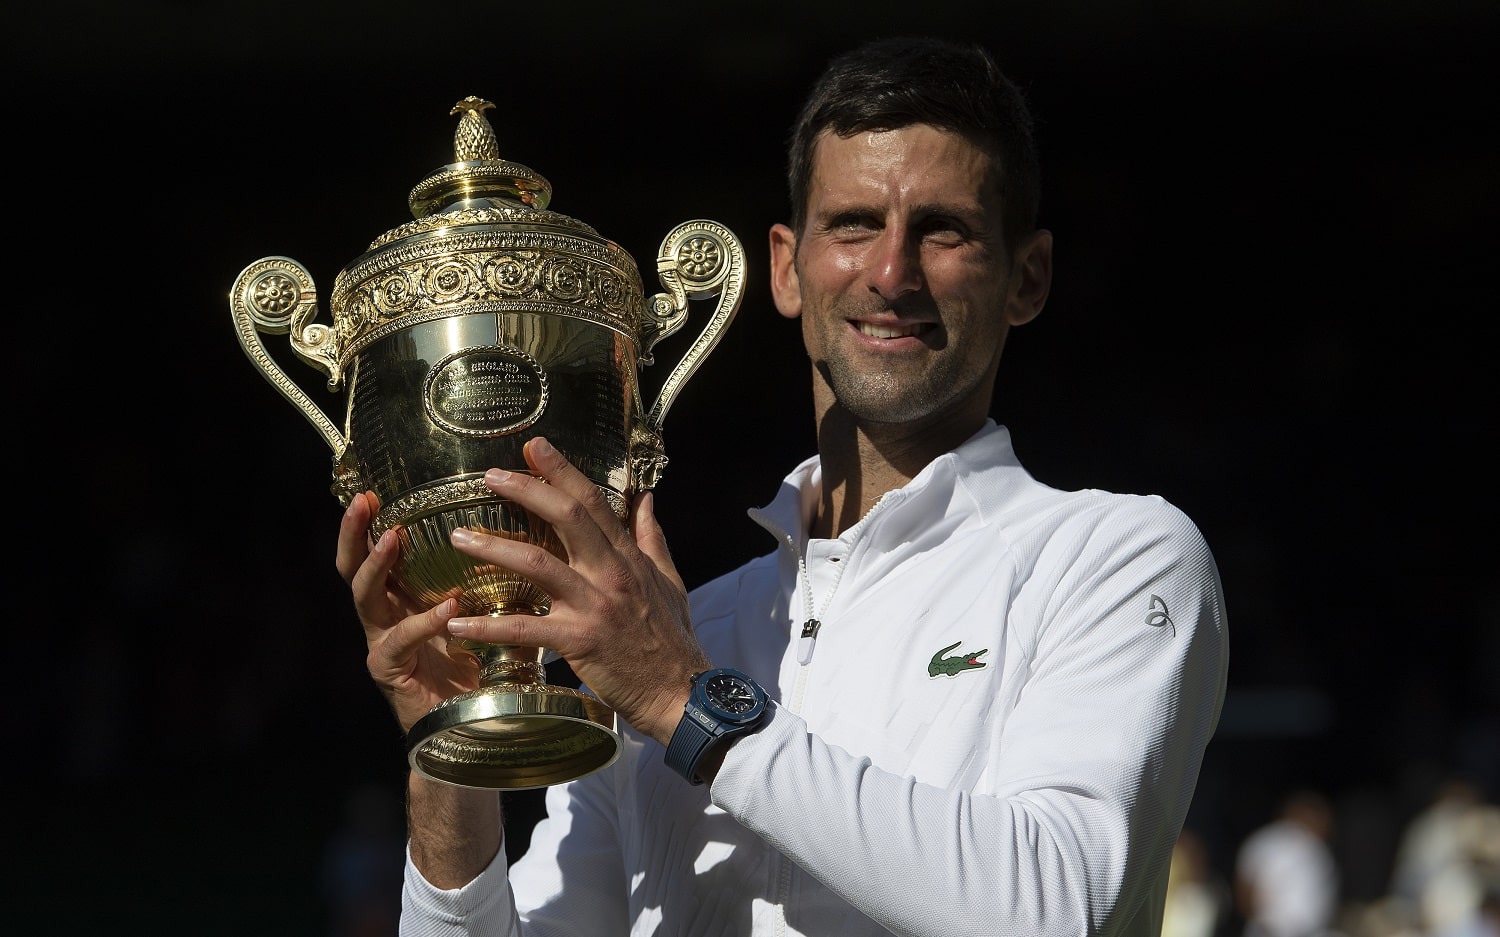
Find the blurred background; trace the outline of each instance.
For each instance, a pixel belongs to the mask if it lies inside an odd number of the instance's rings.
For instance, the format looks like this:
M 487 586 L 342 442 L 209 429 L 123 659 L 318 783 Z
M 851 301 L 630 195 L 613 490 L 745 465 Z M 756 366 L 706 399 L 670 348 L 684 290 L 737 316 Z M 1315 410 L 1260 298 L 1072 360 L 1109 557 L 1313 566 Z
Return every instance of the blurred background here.
M 20 418 L 11 473 L 29 535 L 11 542 L 22 595 L 10 773 L 20 792 L 12 909 L 31 932 L 280 935 L 392 934 L 403 833 L 401 736 L 363 669 L 363 640 L 332 558 L 340 508 L 329 491 L 331 451 L 239 350 L 225 297 L 242 268 L 267 255 L 291 255 L 313 272 L 324 303 L 339 269 L 408 217 L 407 191 L 452 156 L 453 102 L 485 96 L 502 154 L 552 182 L 552 209 L 588 223 L 632 253 L 648 278 L 659 240 L 681 220 L 709 217 L 737 232 L 749 255 L 750 282 L 737 321 L 670 411 L 658 509 L 690 585 L 773 547 L 746 515 L 812 447 L 810 400 L 797 330 L 774 313 L 765 279 L 767 227 L 785 218 L 783 140 L 806 88 L 831 54 L 875 36 L 918 31 L 983 41 L 1027 92 L 1036 112 L 1044 172 L 1043 224 L 1057 235 L 1056 285 L 1043 317 L 1012 335 L 994 408 L 1031 472 L 1051 485 L 1162 494 L 1196 519 L 1215 551 L 1226 586 L 1232 645 L 1229 695 L 1188 822 L 1203 880 L 1223 899 L 1246 841 L 1301 790 L 1325 799 L 1343 933 L 1438 933 L 1394 883 L 1403 838 L 1454 778 L 1484 807 L 1500 801 L 1500 602 L 1494 508 L 1496 257 L 1500 186 L 1494 106 L 1497 6 L 1478 2 L 1013 2 L 674 4 L 301 3 L 289 0 L 98 0 L 20 8 L 7 57 L 13 270 L 11 396 Z M 342 404 L 307 366 L 288 371 L 341 422 Z M 1204 934 L 1239 934 L 1243 913 L 1221 902 Z M 538 795 L 506 795 L 516 816 L 536 815 Z M 675 362 L 686 340 L 662 345 L 658 360 Z

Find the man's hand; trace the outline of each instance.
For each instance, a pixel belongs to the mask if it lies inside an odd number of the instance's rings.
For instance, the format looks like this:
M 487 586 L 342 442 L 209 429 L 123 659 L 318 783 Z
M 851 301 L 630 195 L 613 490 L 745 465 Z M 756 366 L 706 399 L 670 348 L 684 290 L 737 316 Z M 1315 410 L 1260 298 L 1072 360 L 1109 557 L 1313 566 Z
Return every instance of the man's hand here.
M 629 529 L 620 523 L 596 485 L 539 436 L 526 444 L 525 457 L 534 475 L 490 470 L 484 484 L 498 496 L 512 500 L 551 525 L 565 549 L 566 561 L 540 546 L 464 530 L 455 531 L 451 541 L 461 552 L 527 577 L 552 597 L 551 610 L 546 616 L 519 615 L 454 618 L 445 622 L 450 633 L 471 641 L 546 647 L 562 655 L 582 682 L 625 721 L 666 745 L 681 716 L 692 674 L 710 665 L 692 630 L 685 587 L 671 559 L 663 533 L 653 514 L 651 493 L 640 495 L 632 505 Z M 385 637 L 385 644 L 401 632 L 381 685 L 395 686 L 419 674 L 409 649 L 441 633 L 445 615 L 436 610 L 429 615 L 406 619 Z M 371 555 L 371 575 L 389 567 L 378 564 L 379 550 Z M 377 608 L 361 616 L 378 621 Z M 355 589 L 373 602 L 370 589 Z M 372 644 L 372 674 L 377 650 Z
M 364 630 L 368 648 L 367 669 L 389 701 L 404 732 L 408 730 L 438 702 L 478 687 L 478 665 L 473 656 L 455 645 L 450 649 L 446 625 L 457 609 L 457 601 L 451 597 L 430 610 L 423 610 L 398 588 L 390 575 L 400 554 L 396 532 L 387 530 L 373 546 L 366 531 L 380 504 L 373 492 L 354 496 L 341 522 L 336 559 L 337 568 L 352 590 L 355 608 Z

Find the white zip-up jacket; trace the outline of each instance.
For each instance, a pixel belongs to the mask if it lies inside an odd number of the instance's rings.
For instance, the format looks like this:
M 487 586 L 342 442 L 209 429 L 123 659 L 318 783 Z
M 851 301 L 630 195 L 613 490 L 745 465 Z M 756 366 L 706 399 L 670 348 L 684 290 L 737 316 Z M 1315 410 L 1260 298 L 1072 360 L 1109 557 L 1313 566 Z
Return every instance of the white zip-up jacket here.
M 697 634 L 715 665 L 742 669 L 764 685 L 774 702 L 762 727 L 732 744 L 711 786 L 691 786 L 664 765 L 662 747 L 623 725 L 624 749 L 616 764 L 587 778 L 551 788 L 527 853 L 507 874 L 503 848 L 490 868 L 462 889 L 435 890 L 408 861 L 402 931 L 406 936 L 505 935 L 676 937 L 927 935 L 1158 935 L 1170 858 L 1223 702 L 1228 649 L 1220 581 L 1212 555 L 1193 522 L 1160 497 L 1052 489 L 1036 481 L 1018 464 L 1006 429 L 992 422 L 957 450 L 941 456 L 837 539 L 808 541 L 806 532 L 822 479 L 815 456 L 790 473 L 770 507 L 750 513 L 780 539 L 780 548 L 694 590 L 691 605 Z M 814 640 L 801 638 L 808 618 L 822 622 Z

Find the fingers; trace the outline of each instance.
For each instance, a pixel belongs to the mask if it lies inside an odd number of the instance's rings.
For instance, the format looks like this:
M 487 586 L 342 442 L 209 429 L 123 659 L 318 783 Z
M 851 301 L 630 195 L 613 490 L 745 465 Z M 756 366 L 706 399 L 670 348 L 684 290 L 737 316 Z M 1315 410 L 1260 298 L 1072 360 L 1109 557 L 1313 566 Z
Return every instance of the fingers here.
M 456 599 L 450 597 L 428 611 L 412 615 L 388 630 L 380 641 L 371 646 L 369 668 L 379 683 L 394 686 L 412 675 L 418 653 L 435 637 L 442 635 L 446 639 L 448 621 L 454 616 L 458 607 Z
M 339 573 L 346 583 L 351 583 L 368 553 L 367 529 L 375 510 L 373 493 L 358 493 L 353 496 L 341 520 L 337 543 L 336 564 Z
M 463 528 L 453 531 L 450 542 L 461 552 L 526 577 L 549 593 L 556 603 L 567 599 L 571 590 L 582 586 L 578 571 L 617 567 L 623 562 L 633 562 L 639 551 L 597 485 L 541 437 L 529 441 L 524 452 L 533 474 L 490 469 L 484 480 L 486 487 L 498 496 L 524 507 L 533 518 L 549 525 L 561 543 L 566 560 L 535 543 L 488 535 Z
M 448 620 L 447 633 L 473 642 L 550 648 L 564 657 L 584 683 L 625 721 L 656 737 L 668 738 L 681 712 L 684 675 L 704 669 L 706 658 L 693 633 L 686 591 L 673 563 L 649 492 L 634 498 L 626 527 L 597 485 L 541 439 L 531 439 L 525 450 L 529 472 L 489 471 L 484 484 L 493 493 L 524 508 L 538 525 L 547 523 L 563 547 L 556 554 L 540 544 L 470 529 L 456 529 L 450 537 L 455 548 L 483 563 L 506 569 L 530 581 L 552 597 L 548 614 L 461 615 Z
M 407 731 L 436 705 L 455 695 L 475 689 L 478 685 L 478 663 L 472 654 L 450 645 L 445 631 L 447 623 L 458 607 L 456 599 L 449 598 L 430 610 L 412 615 L 386 631 L 371 644 L 367 658 L 367 668 L 378 686 L 387 697 L 403 729 Z
M 551 614 L 539 618 L 503 616 L 474 622 L 464 636 L 489 642 L 523 644 L 535 642 L 551 647 L 570 619 L 578 615 L 603 615 L 612 595 L 640 590 L 640 583 L 654 574 L 655 556 L 665 557 L 672 573 L 664 538 L 648 506 L 641 516 L 655 553 L 651 556 L 644 554 L 596 484 L 574 466 L 542 437 L 530 439 L 523 451 L 532 474 L 491 469 L 484 480 L 490 491 L 525 508 L 536 520 L 547 523 L 562 545 L 561 556 L 537 543 L 463 529 L 453 531 L 451 541 L 460 552 L 523 576 L 551 596 Z
M 445 631 L 450 636 L 488 644 L 556 648 L 557 638 L 565 633 L 564 629 L 559 629 L 552 615 L 538 616 L 523 614 L 465 617 L 445 620 Z
M 369 638 L 371 629 L 383 629 L 390 626 L 401 611 L 386 586 L 400 554 L 396 532 L 387 529 L 381 536 L 349 581 L 357 615 L 365 627 Z
M 545 480 L 552 495 L 565 494 L 582 506 L 603 532 L 612 533 L 620 529 L 619 520 L 594 481 L 574 466 L 542 436 L 528 441 L 524 449 L 524 455 L 528 464 L 539 477 Z M 565 525 L 568 520 L 565 512 L 571 510 L 571 502 L 553 496 L 551 503 L 555 503 L 564 516 L 552 516 L 544 514 L 555 525 Z M 538 491 L 534 495 L 544 500 L 550 492 Z M 536 510 L 528 503 L 528 509 Z
M 408 730 L 435 705 L 452 696 L 474 689 L 478 684 L 478 664 L 473 654 L 449 642 L 446 623 L 458 612 L 458 602 L 453 595 L 429 609 L 418 608 L 396 583 L 393 573 L 401 553 L 397 531 L 386 530 L 373 545 L 369 540 L 369 527 L 381 505 L 372 491 L 354 495 L 340 523 L 335 566 L 350 587 L 355 608 L 367 642 L 367 669 L 392 706 L 404 729 Z
M 636 498 L 631 510 L 630 525 L 637 547 L 650 559 L 657 568 L 666 573 L 681 587 L 683 583 L 675 568 L 664 532 L 654 514 L 654 493 L 646 492 Z

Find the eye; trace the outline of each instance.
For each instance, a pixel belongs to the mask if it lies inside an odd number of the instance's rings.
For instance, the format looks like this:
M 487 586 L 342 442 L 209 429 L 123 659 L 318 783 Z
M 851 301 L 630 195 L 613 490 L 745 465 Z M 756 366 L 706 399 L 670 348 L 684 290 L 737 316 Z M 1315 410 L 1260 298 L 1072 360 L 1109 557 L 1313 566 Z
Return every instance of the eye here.
M 870 232 L 879 230 L 881 226 L 877 217 L 872 213 L 865 211 L 849 211 L 836 214 L 829 218 L 825 227 L 829 232 L 842 237 L 856 237 Z
M 968 226 L 958 219 L 951 216 L 935 215 L 924 219 L 915 227 L 923 241 L 935 243 L 958 245 L 971 239 L 971 232 Z

